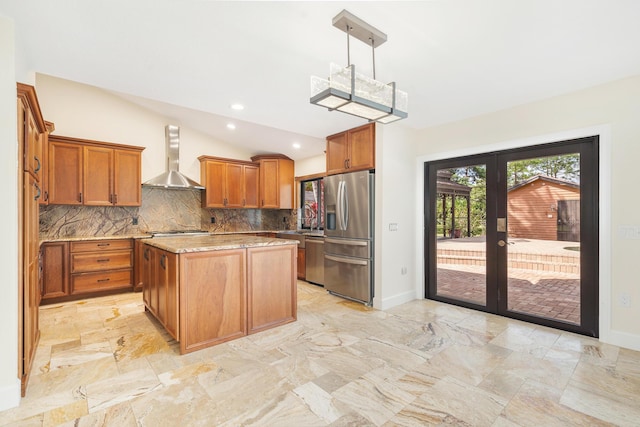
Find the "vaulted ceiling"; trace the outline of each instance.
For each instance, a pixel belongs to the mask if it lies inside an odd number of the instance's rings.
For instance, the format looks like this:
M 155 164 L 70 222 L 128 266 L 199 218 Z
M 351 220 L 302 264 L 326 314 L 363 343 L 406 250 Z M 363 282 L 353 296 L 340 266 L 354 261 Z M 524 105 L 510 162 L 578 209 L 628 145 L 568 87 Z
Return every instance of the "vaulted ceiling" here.
M 542 99 L 640 73 L 639 39 L 640 2 L 632 0 L 445 0 L 405 2 L 258 2 L 195 0 L 65 0 L 0 0 L 0 14 L 14 19 L 16 30 L 16 61 L 18 74 L 32 71 L 99 87 L 224 141 L 245 146 L 257 152 L 278 151 L 299 159 L 323 152 L 324 136 L 365 123 L 360 119 L 309 104 L 309 76 L 328 76 L 330 62 L 347 65 L 346 34 L 332 26 L 332 18 L 344 8 L 387 34 L 389 40 L 375 51 L 377 80 L 396 82 L 399 88 L 409 93 L 409 118 L 388 126 L 404 126 L 420 129 Z M 351 60 L 362 73 L 371 75 L 371 47 L 351 39 Z M 235 101 L 245 105 L 243 112 L 229 109 Z M 237 124 L 233 133 L 225 127 L 229 120 Z M 294 141 L 303 145 L 297 152 L 290 147 Z

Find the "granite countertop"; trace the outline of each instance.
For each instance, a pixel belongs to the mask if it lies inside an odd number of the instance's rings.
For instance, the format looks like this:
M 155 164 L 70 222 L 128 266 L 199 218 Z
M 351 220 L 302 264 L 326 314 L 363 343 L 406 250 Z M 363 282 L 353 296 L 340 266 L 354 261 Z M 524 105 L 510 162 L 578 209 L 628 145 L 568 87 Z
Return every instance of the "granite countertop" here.
M 141 239 L 148 238 L 152 237 L 151 234 L 145 233 L 136 233 L 134 234 L 119 235 L 99 236 L 94 235 L 90 236 L 55 237 L 45 238 L 40 241 L 40 243 L 54 242 L 65 241 L 77 241 L 100 240 L 129 239 Z
M 96 235 L 84 236 L 47 237 L 42 239 L 40 243 L 56 242 L 63 241 L 77 241 L 100 240 L 125 239 L 144 239 L 153 237 L 150 233 L 139 232 L 138 233 L 103 236 Z M 244 231 L 211 231 L 208 236 L 241 236 L 244 234 L 267 233 L 280 233 L 303 234 L 307 236 L 323 236 L 323 231 L 318 231 L 310 232 L 306 230 L 248 230 Z
M 188 235 L 164 237 L 155 237 L 145 242 L 146 244 L 174 253 L 186 253 L 236 249 L 251 247 L 288 245 L 297 245 L 298 241 L 273 238 L 249 236 L 245 236 L 237 235 Z

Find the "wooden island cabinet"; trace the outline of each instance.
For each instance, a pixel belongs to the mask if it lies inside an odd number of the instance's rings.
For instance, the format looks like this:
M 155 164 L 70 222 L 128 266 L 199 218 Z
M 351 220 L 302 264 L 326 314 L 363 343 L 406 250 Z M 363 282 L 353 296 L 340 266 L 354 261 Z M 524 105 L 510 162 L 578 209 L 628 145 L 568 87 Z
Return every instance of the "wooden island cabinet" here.
M 221 236 L 198 236 L 155 238 L 144 240 L 144 262 L 142 270 L 143 296 L 145 306 L 180 344 L 181 355 L 195 351 L 267 329 L 295 321 L 297 316 L 296 271 L 296 242 L 287 240 L 236 235 Z

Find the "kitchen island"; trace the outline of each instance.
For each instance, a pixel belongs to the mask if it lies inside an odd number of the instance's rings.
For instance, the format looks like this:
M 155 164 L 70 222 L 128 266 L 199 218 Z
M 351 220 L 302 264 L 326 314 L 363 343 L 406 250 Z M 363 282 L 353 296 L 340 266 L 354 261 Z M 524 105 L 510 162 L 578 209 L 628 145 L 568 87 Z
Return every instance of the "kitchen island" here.
M 296 265 L 297 241 L 238 235 L 207 235 L 196 236 L 156 237 L 144 240 L 142 264 L 143 298 L 146 310 L 153 314 L 172 337 L 179 341 L 181 355 L 247 335 L 296 321 Z

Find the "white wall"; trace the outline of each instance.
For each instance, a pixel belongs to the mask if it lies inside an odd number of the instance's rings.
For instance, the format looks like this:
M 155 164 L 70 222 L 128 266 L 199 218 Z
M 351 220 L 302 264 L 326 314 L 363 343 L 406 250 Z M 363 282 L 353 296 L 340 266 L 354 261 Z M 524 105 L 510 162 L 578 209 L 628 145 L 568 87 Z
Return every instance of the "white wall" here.
M 424 161 L 526 145 L 536 144 L 591 134 L 601 134 L 600 211 L 600 340 L 640 350 L 640 239 L 623 239 L 619 227 L 626 225 L 640 226 L 640 202 L 637 173 L 640 154 L 640 75 L 573 93 L 421 131 L 417 133 L 416 148 L 416 198 L 421 198 L 423 182 L 421 175 Z M 630 295 L 631 307 L 623 307 L 617 302 L 621 293 Z M 415 206 L 417 228 L 422 226 L 422 205 Z M 421 243 L 416 243 L 416 262 L 422 262 L 424 255 Z M 417 288 L 423 288 L 423 278 L 419 278 Z
M 3 184 L 0 188 L 0 198 L 8 207 L 3 208 L 3 221 L 0 221 L 0 234 L 3 238 L 2 253 L 0 257 L 0 270 L 4 276 L 0 284 L 0 340 L 2 347 L 0 354 L 0 411 L 16 406 L 20 403 L 20 383 L 17 370 L 18 360 L 18 263 L 18 176 L 20 164 L 18 160 L 15 65 L 14 60 L 14 21 L 0 15 L 0 87 L 0 142 L 2 146 L 2 156 L 0 156 L 0 174 Z
M 375 291 L 374 306 L 382 310 L 398 305 L 416 298 L 415 251 L 414 239 L 415 229 L 414 205 L 415 181 L 413 166 L 415 159 L 415 151 L 413 141 L 413 131 L 403 127 L 401 123 L 384 125 L 376 124 L 376 198 L 375 261 Z
M 296 177 L 317 174 L 326 172 L 326 158 L 324 154 L 308 158 L 304 159 L 295 161 L 295 171 L 294 173 Z
M 56 130 L 53 134 L 101 141 L 146 147 L 142 155 L 142 178 L 143 182 L 165 171 L 166 161 L 165 125 L 179 123 L 127 101 L 99 88 L 41 74 L 36 74 L 36 88 L 44 119 L 54 123 Z M 201 155 L 208 155 L 245 160 L 250 160 L 250 153 L 233 145 L 218 141 L 191 129 L 180 126 L 180 171 L 196 181 L 200 182 L 200 169 L 197 157 Z

